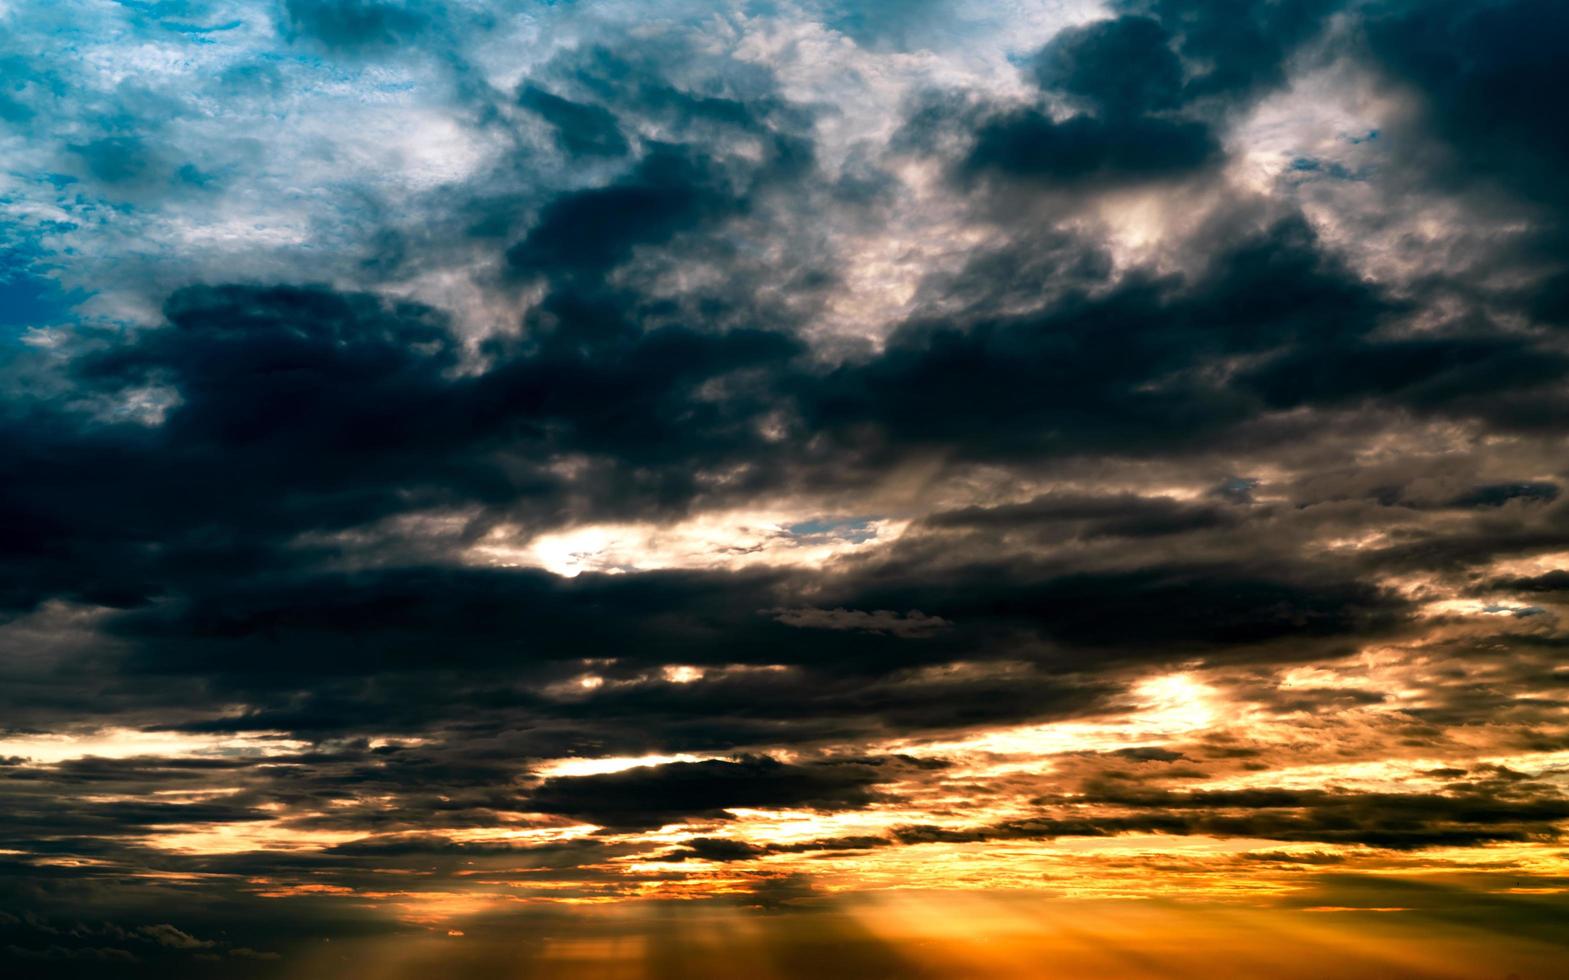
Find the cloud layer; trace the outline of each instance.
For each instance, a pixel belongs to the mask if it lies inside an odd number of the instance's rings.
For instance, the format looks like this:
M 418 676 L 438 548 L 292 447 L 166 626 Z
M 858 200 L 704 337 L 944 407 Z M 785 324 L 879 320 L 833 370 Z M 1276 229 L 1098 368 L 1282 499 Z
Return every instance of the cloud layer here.
M 1567 122 L 1557 101 L 1569 17 L 1547 0 L 1049 3 L 554 4 L 70 0 L 0 5 L 0 964 L 26 975 L 330 976 L 319 946 L 475 938 L 474 976 L 495 967 L 485 943 L 525 922 L 580 943 L 642 936 L 662 914 L 807 916 L 774 949 L 840 941 L 857 970 L 927 975 L 851 928 L 929 889 L 1090 906 L 1169 896 L 1287 916 L 1397 909 L 1476 923 L 1527 966 L 1565 916 L 1569 538 L 1562 445 L 1569 428 Z M 699 975 L 653 956 L 649 975 Z

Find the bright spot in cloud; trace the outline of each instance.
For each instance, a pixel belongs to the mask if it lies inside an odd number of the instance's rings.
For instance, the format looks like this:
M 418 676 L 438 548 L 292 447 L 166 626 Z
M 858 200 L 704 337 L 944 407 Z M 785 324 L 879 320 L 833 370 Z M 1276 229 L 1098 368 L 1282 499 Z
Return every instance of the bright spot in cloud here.
M 568 578 L 585 572 L 618 573 L 664 569 L 735 569 L 758 565 L 815 567 L 847 555 L 874 549 L 900 537 L 910 524 L 906 519 L 807 519 L 797 513 L 740 511 L 708 514 L 665 526 L 648 523 L 599 524 L 523 537 L 516 527 L 500 526 L 467 551 L 473 563 L 540 568 Z
M 17 755 L 41 766 L 87 757 L 117 759 L 146 756 L 169 758 L 260 756 L 297 752 L 307 747 L 307 743 L 281 737 L 281 733 L 249 733 L 242 735 L 204 735 L 167 732 L 148 732 L 124 728 L 108 728 L 86 733 L 42 733 L 0 738 L 0 757 Z
M 662 668 L 662 676 L 666 681 L 676 684 L 686 684 L 701 680 L 704 676 L 704 672 L 701 668 L 685 665 L 673 665 Z
M 1175 673 L 1148 678 L 1132 688 L 1140 707 L 1129 716 L 1089 722 L 1057 722 L 990 729 L 956 739 L 930 742 L 909 739 L 896 741 L 880 747 L 884 751 L 923 757 L 972 757 L 990 773 L 1038 768 L 1041 758 L 1068 752 L 1102 752 L 1154 746 L 1212 726 L 1218 716 L 1219 691 L 1186 673 Z
M 535 767 L 533 772 L 542 777 L 574 777 L 615 773 L 641 767 L 657 766 L 678 762 L 692 762 L 707 761 L 712 758 L 682 753 L 671 755 L 659 755 L 655 754 L 633 757 L 573 758 L 552 760 Z

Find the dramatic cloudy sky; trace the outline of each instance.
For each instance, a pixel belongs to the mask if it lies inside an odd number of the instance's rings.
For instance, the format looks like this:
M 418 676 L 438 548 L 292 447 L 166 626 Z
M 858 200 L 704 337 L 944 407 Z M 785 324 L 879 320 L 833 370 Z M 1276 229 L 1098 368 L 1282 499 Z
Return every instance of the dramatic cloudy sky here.
M 1569 112 L 1569 7 L 1557 0 L 447 0 L 0 0 L 0 974 L 22 977 L 1193 977 L 1553 977 L 1569 954 Z

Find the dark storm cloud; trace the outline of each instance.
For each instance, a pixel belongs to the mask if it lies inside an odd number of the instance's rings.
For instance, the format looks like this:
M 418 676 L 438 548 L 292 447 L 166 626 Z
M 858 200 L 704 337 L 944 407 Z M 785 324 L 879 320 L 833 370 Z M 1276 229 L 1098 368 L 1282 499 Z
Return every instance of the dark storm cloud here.
M 1263 413 L 1249 387 L 1220 383 L 1209 370 L 1216 359 L 1245 355 L 1285 357 L 1300 349 L 1355 343 L 1393 312 L 1391 302 L 1321 252 L 1311 231 L 1301 221 L 1287 221 L 1237 241 L 1220 243 L 1208 270 L 1192 281 L 1129 276 L 1109 291 L 1092 296 L 1072 292 L 1031 313 L 1007 315 L 982 307 L 963 322 L 917 320 L 898 329 L 881 358 L 837 370 L 826 378 L 808 405 L 813 428 L 850 435 L 871 428 L 896 450 L 901 444 L 938 447 L 981 458 L 1093 452 L 1172 452 L 1189 443 L 1209 445 Z M 1334 389 L 1313 400 L 1331 402 L 1343 396 Z
M 1236 104 L 1286 83 L 1288 59 L 1323 28 L 1327 18 L 1345 8 L 1338 0 L 1284 0 L 1240 6 L 1227 0 L 1202 0 L 1196 3 L 1179 0 L 1119 0 L 1115 8 L 1155 19 L 1174 40 L 1175 49 L 1192 68 L 1183 78 L 1179 99 L 1185 104 L 1202 104 L 1207 100 Z M 1141 27 L 1135 30 L 1145 36 L 1133 46 L 1101 43 L 1097 49 L 1107 56 L 1099 74 L 1092 68 L 1088 77 L 1109 85 L 1107 71 L 1121 54 L 1153 48 L 1150 29 Z M 1157 55 L 1151 61 L 1160 76 L 1170 76 L 1169 62 Z M 1125 15 L 1120 23 L 1127 24 L 1134 18 Z
M 764 755 L 730 761 L 716 760 L 636 768 L 613 774 L 548 778 L 530 794 L 528 805 L 533 810 L 570 816 L 613 828 L 654 827 L 686 817 L 722 817 L 727 809 L 796 807 L 842 809 L 864 806 L 877 799 L 872 787 L 897 776 L 879 760 L 801 765 L 782 763 Z
M 1556 840 L 1560 835 L 1557 824 L 1569 816 L 1569 801 L 1561 797 L 1501 799 L 1494 795 L 1364 794 L 1284 790 L 1256 790 L 1183 793 L 1141 791 L 1101 785 L 1070 799 L 1043 802 L 1108 805 L 1127 812 L 1108 815 L 1076 814 L 1070 809 L 971 830 L 920 826 L 896 827 L 891 836 L 902 844 L 1072 837 L 1098 837 L 1132 834 L 1208 835 L 1307 843 L 1350 844 L 1401 851 L 1445 847 L 1474 847 L 1493 843 Z
M 1556 484 L 1543 482 L 1500 484 L 1478 486 L 1450 502 L 1452 506 L 1465 508 L 1486 507 L 1499 507 L 1511 501 L 1551 502 L 1559 496 L 1559 488 Z
M 1398 623 L 1404 603 L 1362 583 L 1328 580 L 1295 582 L 1264 574 L 1259 569 L 1177 566 L 1141 568 L 1135 571 L 1036 576 L 1014 570 L 981 565 L 959 571 L 945 596 L 941 586 L 911 583 L 911 590 L 922 605 L 964 622 L 968 615 L 1033 624 L 1050 638 L 1088 647 L 1134 647 L 1163 646 L 1177 650 L 1266 642 L 1278 638 L 1364 635 Z M 1003 573 L 983 588 L 989 570 Z
M 628 152 L 629 146 L 618 125 L 615 115 L 602 106 L 574 102 L 532 84 L 523 86 L 518 98 L 519 104 L 538 114 L 554 127 L 557 142 L 562 152 L 571 156 L 619 156 Z
M 507 252 L 508 261 L 521 270 L 556 272 L 601 272 L 625 260 L 635 246 L 667 242 L 676 232 L 698 228 L 733 211 L 740 203 L 714 186 L 715 178 L 676 152 L 659 148 L 645 156 L 630 175 L 613 185 L 564 196 L 548 204 L 525 240 Z
M 1479 418 L 1503 428 L 1544 431 L 1553 429 L 1563 421 L 1565 406 L 1561 388 L 1569 363 L 1564 355 L 1523 339 L 1464 336 L 1387 341 L 1351 340 L 1343 344 L 1330 343 L 1288 351 L 1240 379 L 1273 407 L 1286 408 L 1309 405 L 1362 404 L 1382 397 L 1424 413 Z
M 1138 114 L 1171 108 L 1181 101 L 1184 70 L 1161 23 L 1148 17 L 1124 16 L 1062 31 L 1036 55 L 1031 66 L 1033 76 L 1043 89 L 1057 90 L 1103 114 L 1113 115 Z
M 295 453 L 377 455 L 394 445 L 421 448 L 407 424 L 433 414 L 443 375 L 455 366 L 453 340 L 433 311 L 405 305 L 388 308 L 367 296 L 343 296 L 326 290 L 227 288 L 182 290 L 165 305 L 170 329 L 148 333 L 134 345 L 86 356 L 77 368 L 87 382 L 109 385 L 166 379 L 178 389 L 181 401 L 164 425 L 165 438 L 175 445 L 221 446 L 272 458 L 274 466 Z
M 242 591 L 208 593 L 180 606 L 160 607 L 122 617 L 114 628 L 122 634 L 147 640 L 145 668 L 168 670 L 203 669 L 227 661 L 236 673 L 310 671 L 315 674 L 359 674 L 370 668 L 518 666 L 595 655 L 631 656 L 649 662 L 734 660 L 718 647 L 743 642 L 752 633 L 763 661 L 779 650 L 789 629 L 759 615 L 746 601 L 765 603 L 770 576 L 736 577 L 680 573 L 562 578 L 540 571 L 453 570 L 418 569 L 377 571 L 349 577 L 309 578 Z
M 1561 102 L 1536 98 L 1538 93 L 1554 89 L 1564 79 L 1559 47 L 1569 35 L 1569 11 L 1548 0 L 1511 0 L 1478 5 L 1459 2 L 1381 5 L 1367 25 L 1370 46 L 1379 66 L 1412 87 L 1419 100 L 1427 134 L 1443 142 L 1454 155 L 1436 175 L 1455 182 L 1497 182 L 1526 197 L 1560 208 L 1566 203 L 1563 182 L 1556 177 L 1569 153 L 1569 116 Z
M 794 469 L 827 464 L 823 477 L 853 476 L 858 458 L 873 472 L 911 452 L 944 449 L 982 457 L 1163 448 L 1220 437 L 1270 404 L 1330 404 L 1385 395 L 1436 410 L 1473 405 L 1493 411 L 1484 394 L 1560 378 L 1561 363 L 1520 341 L 1364 341 L 1394 306 L 1324 256 L 1303 226 L 1289 222 L 1227 247 L 1194 282 L 1131 279 L 1104 296 L 1067 298 L 1026 316 L 996 317 L 979 308 L 967 322 L 915 321 L 897 332 L 883 356 L 823 373 L 796 361 L 800 344 L 784 332 L 639 327 L 654 308 L 636 294 L 594 285 L 560 285 L 532 316 L 536 338 L 523 348 L 497 347 L 495 367 L 478 378 L 454 377 L 457 350 L 433 312 L 316 290 L 233 288 L 183 291 L 168 304 L 170 326 L 123 348 L 86 355 L 77 371 L 83 382 L 111 390 L 165 383 L 180 399 L 157 432 L 98 427 L 67 435 L 58 416 L 18 432 L 16 526 L 33 535 L 63 519 L 48 512 L 72 493 L 29 499 L 25 483 L 74 478 L 59 470 L 118 454 L 126 485 L 119 526 L 144 527 L 170 544 L 155 509 L 168 506 L 186 535 L 220 535 L 205 550 L 242 547 L 236 529 L 252 530 L 256 549 L 291 532 L 328 530 L 421 504 L 503 503 L 550 512 L 560 479 L 529 466 L 521 445 L 552 453 L 588 451 L 619 462 L 596 497 L 678 507 L 700 492 L 692 466 L 747 463 L 766 480 L 795 482 Z M 676 148 L 653 147 L 627 175 L 603 188 L 569 193 L 547 207 L 510 256 L 522 269 L 597 277 L 632 253 L 747 208 L 706 160 Z M 158 588 L 100 560 L 89 575 L 69 560 L 69 534 L 49 549 L 77 597 L 133 602 Z M 789 445 L 767 443 L 755 430 L 764 415 L 781 409 L 805 422 L 804 438 L 833 437 L 833 456 L 799 455 L 781 470 Z M 1198 372 L 1215 357 L 1264 354 L 1266 363 L 1227 387 Z M 730 375 L 745 381 L 718 403 L 699 392 Z M 292 485 L 285 499 L 248 499 L 248 487 Z M 25 607 L 49 592 L 47 573 L 16 598 Z M 94 534 L 95 549 L 125 534 L 106 521 Z M 791 179 L 793 164 L 766 164 L 767 180 Z M 124 572 L 128 581 L 91 583 Z
M 1040 105 L 983 113 L 961 171 L 972 176 L 994 173 L 1060 187 L 1128 184 L 1187 175 L 1222 162 L 1219 128 L 1227 111 L 1285 81 L 1284 64 L 1293 51 L 1316 33 L 1335 4 L 1310 0 L 1254 5 L 1246 11 L 1226 3 L 1123 3 L 1121 15 L 1061 31 L 1029 60 L 1028 75 L 1045 93 L 1065 101 L 1075 111 L 1063 118 Z
M 52 593 L 115 605 L 140 603 L 182 575 L 234 574 L 300 530 L 334 524 L 331 512 L 356 523 L 407 502 L 397 469 L 424 468 L 415 427 L 436 423 L 446 391 L 440 375 L 454 365 L 452 342 L 428 310 L 388 310 L 366 297 L 344 297 L 320 290 L 235 288 L 183 290 L 168 302 L 169 328 L 147 334 L 140 343 L 86 355 L 76 367 L 85 382 L 109 390 L 148 383 L 175 385 L 180 401 L 160 428 L 96 424 L 46 408 L 7 411 L 2 422 L 8 489 L 0 506 L 19 536 L 9 550 L 3 594 L 11 608 L 28 608 Z M 112 471 L 121 491 L 105 499 L 90 474 Z M 155 555 L 145 545 L 160 541 Z
M 1219 143 L 1203 122 L 1154 114 L 1179 107 L 1182 99 L 1183 68 L 1162 25 L 1151 18 L 1126 16 L 1063 31 L 1034 57 L 1030 72 L 1043 89 L 1061 94 L 1085 110 L 1058 122 L 1040 108 L 1014 110 L 983 121 L 964 166 L 971 173 L 991 171 L 1053 183 L 1078 183 L 1093 180 L 1138 180 L 1185 173 L 1219 158 Z
M 563 581 L 539 572 L 398 568 L 323 574 L 313 566 L 338 557 L 333 545 L 297 546 L 295 535 L 353 527 L 419 505 L 478 504 L 546 515 L 585 488 L 528 465 L 528 453 L 591 452 L 612 467 L 597 491 L 602 507 L 680 507 L 696 493 L 692 465 L 791 458 L 789 466 L 841 481 L 936 447 L 985 459 L 1023 459 L 1040 452 L 1169 451 L 1247 416 L 1246 403 L 1205 381 L 1153 384 L 1222 354 L 1300 344 L 1329 323 L 1336 334 L 1370 331 L 1387 305 L 1320 256 L 1302 228 L 1283 227 L 1237 245 L 1196 282 L 1142 281 L 1021 318 L 905 327 L 882 357 L 825 370 L 798 361 L 799 343 L 784 333 L 636 327 L 614 291 L 557 291 L 544 304 L 552 319 L 523 346 L 497 345 L 494 366 L 476 377 L 458 372 L 456 344 L 435 312 L 317 289 L 237 288 L 185 290 L 168 302 L 169 326 L 78 359 L 77 378 L 111 390 L 158 383 L 179 393 L 161 426 L 107 425 L 59 414 L 17 418 L 11 430 L 12 606 L 26 609 L 53 595 L 141 608 L 112 618 L 109 634 L 132 644 L 123 663 L 138 673 L 207 677 L 262 704 L 215 727 L 348 732 L 367 723 L 414 731 L 475 701 L 477 688 L 360 682 L 366 671 L 474 670 L 544 681 L 550 662 L 605 655 L 643 663 L 787 663 L 828 671 L 879 672 L 959 654 L 1019 656 L 1018 629 L 1071 650 L 1138 647 L 1154 658 L 1291 637 L 1348 637 L 1398 624 L 1401 604 L 1374 587 L 1310 569 L 1289 574 L 1245 564 L 1088 571 L 991 562 L 946 569 L 873 567 L 835 587 L 832 607 L 923 611 L 958 626 L 913 648 L 895 636 L 814 629 L 810 641 L 763 611 L 792 605 L 797 576 L 666 573 Z M 933 527 L 990 526 L 974 543 L 1039 522 L 1075 524 L 1086 538 L 1147 537 L 1232 526 L 1229 511 L 1123 499 L 1107 503 L 1043 501 L 1019 511 L 934 518 Z M 807 736 L 860 727 L 857 710 L 916 725 L 1061 712 L 1074 685 L 1043 686 L 1048 698 L 893 687 L 859 704 L 830 690 L 797 703 L 827 721 Z M 662 737 L 690 746 L 729 746 L 779 734 L 777 723 L 667 697 Z M 793 405 L 819 449 L 762 440 L 751 423 L 782 405 Z M 613 700 L 583 709 L 580 734 L 600 725 L 610 743 L 628 743 Z M 563 712 L 522 694 L 490 694 L 498 709 Z M 698 392 L 738 370 L 747 381 L 718 403 Z M 120 491 L 104 501 L 91 475 L 113 459 Z
M 74 366 L 78 382 L 111 393 L 162 385 L 176 396 L 161 426 L 96 424 L 53 412 L 11 418 L 7 507 L 18 538 L 9 594 L 24 609 L 53 594 L 123 605 L 183 591 L 222 593 L 223 575 L 240 582 L 254 566 L 277 572 L 330 555 L 292 546 L 293 535 L 335 531 L 418 506 L 494 506 L 547 516 L 569 492 L 611 509 L 683 506 L 702 492 L 692 468 L 749 462 L 764 480 L 794 482 L 799 470 L 837 481 L 875 472 L 904 456 L 938 449 L 984 459 L 1121 449 L 1141 453 L 1216 436 L 1254 412 L 1245 397 L 1195 373 L 1208 357 L 1271 351 L 1322 335 L 1354 337 L 1374 328 L 1389 306 L 1320 255 L 1304 229 L 1284 225 L 1233 247 L 1197 283 L 1136 281 L 1025 316 L 910 325 L 894 335 L 884 356 L 823 371 L 800 360 L 800 343 L 786 333 L 752 330 L 708 331 L 680 325 L 638 328 L 617 292 L 564 287 L 546 298 L 537 331 L 525 346 L 496 345 L 494 367 L 477 376 L 458 373 L 458 349 L 440 316 L 427 309 L 316 289 L 231 287 L 182 291 L 166 307 L 169 325 L 125 345 L 87 353 Z M 533 460 L 576 451 L 607 461 L 598 485 L 571 487 Z M 780 408 L 803 420 L 811 447 L 764 439 L 759 422 Z M 590 224 L 583 240 L 646 241 L 647 225 Z M 313 586 L 282 587 L 303 625 L 313 605 L 336 601 Z M 114 459 L 121 492 L 101 502 L 89 474 Z M 595 243 L 571 267 L 585 270 L 624 252 Z M 195 631 L 247 633 L 243 611 Z M 704 389 L 726 378 L 729 397 L 716 401 Z M 870 608 L 928 608 L 890 600 Z M 342 604 L 374 612 L 375 598 Z M 524 244 L 555 226 L 548 216 Z
M 1141 117 L 1129 120 L 1104 121 L 1080 115 L 1059 124 L 1037 111 L 1027 110 L 990 119 L 977 131 L 975 145 L 964 165 L 972 173 L 995 171 L 1014 177 L 1034 179 L 1057 184 L 1072 184 L 1100 179 L 1133 181 L 1185 173 L 1218 157 L 1218 146 L 1203 124 Z
M 182 291 L 169 301 L 169 328 L 148 333 L 140 343 L 84 356 L 77 368 L 82 381 L 111 391 L 166 384 L 179 394 L 161 427 L 97 425 L 51 411 L 7 414 L 7 526 L 15 529 L 14 564 L 4 593 L 13 607 L 27 608 L 51 593 L 116 604 L 135 603 L 161 591 L 168 579 L 257 567 L 256 555 L 267 551 L 274 570 L 295 560 L 279 552 L 294 534 L 357 525 L 410 507 L 511 501 L 559 493 L 558 481 L 529 463 L 555 451 L 623 452 L 632 471 L 651 463 L 644 490 L 667 481 L 672 505 L 696 491 L 677 440 L 720 459 L 762 442 L 694 389 L 717 376 L 790 357 L 797 345 L 785 336 L 750 332 L 708 334 L 680 327 L 635 334 L 617 309 L 559 309 L 570 319 L 538 349 L 479 379 L 455 379 L 456 343 L 432 311 L 315 289 L 233 287 Z M 111 500 L 99 501 L 90 473 L 111 465 L 123 489 Z M 141 545 L 150 539 L 162 542 L 154 556 Z
M 787 844 L 756 845 L 732 839 L 706 837 L 690 838 L 684 841 L 679 849 L 661 855 L 659 860 L 678 862 L 693 860 L 720 862 L 745 861 L 772 854 L 828 853 L 850 851 L 865 851 L 889 846 L 894 843 L 890 838 L 879 836 L 858 836 L 854 837 L 826 838 Z
M 1043 525 L 1059 532 L 1062 525 L 1075 526 L 1085 537 L 1154 537 L 1231 526 L 1241 519 L 1229 508 L 1208 504 L 1193 504 L 1162 497 L 1151 498 L 1129 493 L 1105 495 L 1051 493 L 1025 503 L 986 508 L 972 507 L 935 514 L 925 520 L 929 525 L 939 528 L 999 528 L 1016 531 Z
M 1110 786 L 1091 790 L 1085 795 L 1096 802 L 1163 814 L 1189 833 L 1212 833 L 1277 840 L 1359 844 L 1394 849 L 1474 845 L 1497 841 L 1520 841 L 1557 838 L 1556 824 L 1569 815 L 1569 801 L 1555 795 L 1544 798 L 1493 795 L 1347 794 L 1319 791 L 1246 790 L 1185 793 L 1150 793 Z
M 1536 0 L 1489 3 L 1386 3 L 1373 6 L 1365 31 L 1371 62 L 1411 106 L 1409 117 L 1401 121 L 1402 148 L 1396 158 L 1407 181 L 1482 209 L 1499 207 L 1521 219 L 1514 234 L 1473 256 L 1480 272 L 1515 268 L 1517 281 L 1501 289 L 1483 279 L 1475 287 L 1486 297 L 1547 325 L 1569 323 L 1569 272 L 1564 265 L 1569 199 L 1558 176 L 1569 157 L 1569 122 L 1559 101 L 1537 96 L 1564 83 L 1563 63 L 1556 53 L 1569 38 L 1569 18 L 1561 5 Z M 1559 406 L 1550 424 L 1561 425 L 1564 414 Z
M 1555 570 L 1536 576 L 1498 580 L 1492 584 L 1494 588 L 1533 593 L 1546 593 L 1569 592 L 1569 571 Z

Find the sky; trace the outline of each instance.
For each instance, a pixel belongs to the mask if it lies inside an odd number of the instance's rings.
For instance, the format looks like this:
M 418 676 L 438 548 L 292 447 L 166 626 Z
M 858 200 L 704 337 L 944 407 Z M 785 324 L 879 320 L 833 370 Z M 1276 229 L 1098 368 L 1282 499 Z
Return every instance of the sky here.
M 0 975 L 24 978 L 704 978 L 1553 978 L 1569 957 L 1569 119 L 1569 6 L 1553 0 L 119 0 L 0 0 Z

